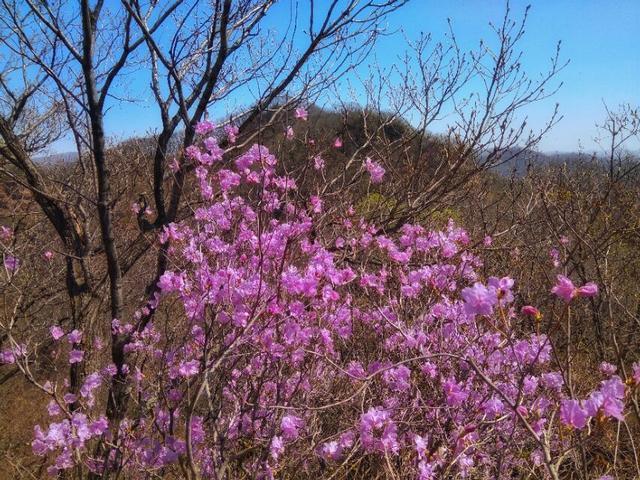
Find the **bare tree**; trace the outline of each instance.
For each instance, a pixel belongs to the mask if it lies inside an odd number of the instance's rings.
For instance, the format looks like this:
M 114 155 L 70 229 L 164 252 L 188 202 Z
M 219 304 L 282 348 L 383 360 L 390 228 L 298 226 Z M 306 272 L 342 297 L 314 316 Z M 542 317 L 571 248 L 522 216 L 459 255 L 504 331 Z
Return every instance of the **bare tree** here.
M 118 3 L 82 0 L 76 3 L 3 0 L 0 5 L 0 41 L 3 58 L 0 84 L 3 94 L 0 109 L 0 172 L 28 189 L 61 240 L 66 266 L 66 282 L 72 328 L 85 330 L 102 316 L 102 300 L 109 299 L 108 322 L 99 322 L 109 331 L 111 319 L 123 319 L 139 305 L 126 305 L 123 278 L 148 251 L 155 231 L 174 221 L 184 205 L 183 192 L 188 169 L 179 152 L 170 152 L 171 140 L 181 132 L 183 146 L 193 143 L 195 124 L 206 117 L 208 109 L 242 87 L 257 92 L 237 119 L 241 134 L 287 93 L 289 104 L 312 97 L 366 57 L 386 15 L 403 5 L 407 0 L 364 1 L 336 0 L 320 5 L 311 2 L 305 22 L 294 1 L 280 11 L 290 16 L 289 29 L 270 42 L 264 23 L 275 2 L 271 0 L 177 0 L 169 2 L 146 2 L 123 0 Z M 156 219 L 140 223 L 141 231 L 133 237 L 123 231 L 115 215 L 125 192 L 113 188 L 120 181 L 110 152 L 104 124 L 110 107 L 119 97 L 130 73 L 142 67 L 150 71 L 148 96 L 155 100 L 159 113 L 159 127 L 151 160 L 153 172 L 152 185 Z M 110 359 L 118 368 L 107 402 L 107 414 L 115 427 L 127 411 L 128 379 L 124 366 L 129 360 L 124 350 L 131 334 L 112 334 Z M 50 143 L 68 134 L 75 142 L 77 165 L 60 177 L 34 160 Z M 154 298 L 157 280 L 167 267 L 166 245 L 158 253 L 154 275 L 136 297 Z M 74 364 L 71 374 L 72 391 L 79 387 L 82 374 Z M 152 308 L 138 320 L 135 331 L 143 329 L 154 313 Z M 179 169 L 168 176 L 166 168 L 177 153 Z
M 391 232 L 410 219 L 428 215 L 439 208 L 453 195 L 463 195 L 465 186 L 480 173 L 513 161 L 535 148 L 541 139 L 560 119 L 557 105 L 550 110 L 547 122 L 536 128 L 528 124 L 527 107 L 551 97 L 563 84 L 556 78 L 565 65 L 560 58 L 560 43 L 551 58 L 548 70 L 541 73 L 527 72 L 523 66 L 524 53 L 520 49 L 529 9 L 517 20 L 508 5 L 500 23 L 491 26 L 492 38 L 481 42 L 478 48 L 469 52 L 462 52 L 451 25 L 447 41 L 435 42 L 430 35 L 422 35 L 417 41 L 409 42 L 410 48 L 392 68 L 372 70 L 369 81 L 364 81 L 366 100 L 360 114 L 366 138 L 350 142 L 358 147 L 350 149 L 345 170 L 327 183 L 326 189 L 345 187 L 349 170 L 359 166 L 363 155 L 369 155 L 386 164 L 394 180 L 379 192 L 393 201 L 385 203 L 386 219 L 378 219 Z M 344 113 L 353 108 L 351 104 L 343 103 Z

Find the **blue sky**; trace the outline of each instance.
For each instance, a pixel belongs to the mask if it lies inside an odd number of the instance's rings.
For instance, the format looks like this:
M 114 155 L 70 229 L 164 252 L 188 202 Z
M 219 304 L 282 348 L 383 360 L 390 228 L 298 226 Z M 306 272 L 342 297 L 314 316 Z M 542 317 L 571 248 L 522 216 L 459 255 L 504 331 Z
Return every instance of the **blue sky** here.
M 604 102 L 612 108 L 626 101 L 640 106 L 640 0 L 550 0 L 514 1 L 510 3 L 515 18 L 530 4 L 531 8 L 525 36 L 521 44 L 524 54 L 523 63 L 526 70 L 532 73 L 544 71 L 558 41 L 562 41 L 562 58 L 571 61 L 558 77 L 565 84 L 554 98 L 529 109 L 531 123 L 538 126 L 549 116 L 557 100 L 564 118 L 543 141 L 540 149 L 548 151 L 564 151 L 582 148 L 592 150 L 598 148 L 592 138 L 598 134 L 594 124 L 604 118 Z M 489 21 L 500 21 L 504 12 L 505 2 L 490 0 L 451 0 L 447 1 L 415 0 L 390 18 L 389 26 L 403 29 L 410 38 L 422 31 L 432 33 L 435 38 L 441 38 L 447 30 L 446 18 L 450 18 L 462 49 L 473 49 L 481 38 L 490 38 Z M 386 38 L 381 51 L 393 51 L 401 46 L 401 38 Z
M 555 102 L 560 103 L 560 111 L 564 118 L 545 138 L 540 146 L 542 151 L 598 150 L 593 138 L 598 134 L 594 124 L 604 118 L 604 102 L 612 108 L 625 101 L 640 106 L 640 0 L 534 0 L 530 2 L 511 0 L 514 18 L 519 18 L 528 3 L 532 4 L 525 36 L 520 46 L 524 53 L 523 64 L 525 69 L 532 74 L 545 71 L 558 41 L 562 41 L 562 59 L 571 61 L 558 77 L 565 84 L 553 99 L 531 106 L 527 111 L 531 126 L 541 126 L 552 112 Z M 387 29 L 396 33 L 381 39 L 375 51 L 375 60 L 384 65 L 392 63 L 405 48 L 405 38 L 415 38 L 420 32 L 431 33 L 435 40 L 442 39 L 447 31 L 447 18 L 451 19 L 459 44 L 464 51 L 476 48 L 481 39 L 491 39 L 490 21 L 499 22 L 504 14 L 505 2 L 497 0 L 411 0 L 408 5 L 391 15 L 387 22 Z M 106 126 L 109 133 L 120 138 L 132 134 L 142 134 L 154 129 L 157 116 L 152 100 L 141 98 L 137 104 L 124 104 L 113 106 L 107 117 Z M 136 85 L 141 86 L 148 82 L 148 72 L 142 70 L 127 80 L 134 97 Z M 269 21 L 270 28 L 282 29 L 286 27 L 283 12 L 275 9 Z M 131 118 L 136 118 L 135 131 L 131 130 Z M 308 0 L 298 0 L 302 5 Z

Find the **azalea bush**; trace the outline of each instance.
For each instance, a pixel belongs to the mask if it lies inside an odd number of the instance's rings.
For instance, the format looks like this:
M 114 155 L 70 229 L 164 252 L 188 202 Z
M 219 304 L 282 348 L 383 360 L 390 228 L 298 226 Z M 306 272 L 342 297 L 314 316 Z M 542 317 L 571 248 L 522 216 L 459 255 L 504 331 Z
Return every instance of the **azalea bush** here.
M 152 478 L 172 474 L 190 478 L 307 478 L 311 476 L 375 478 L 559 478 L 572 452 L 594 431 L 625 420 L 625 407 L 640 383 L 640 364 L 633 365 L 633 379 L 625 385 L 613 365 L 602 363 L 595 386 L 577 386 L 566 363 L 572 360 L 539 329 L 544 312 L 518 301 L 515 283 L 509 276 L 482 278 L 482 260 L 465 230 L 451 221 L 441 232 L 408 223 L 391 233 L 359 216 L 354 207 L 316 193 L 307 197 L 297 190 L 296 179 L 281 173 L 276 157 L 264 146 L 256 145 L 228 160 L 211 123 L 199 124 L 200 142 L 185 150 L 199 186 L 202 201 L 189 219 L 167 226 L 157 239 L 169 252 L 172 267 L 160 277 L 157 294 L 132 317 L 111 320 L 113 338 L 126 338 L 127 363 L 119 369 L 114 364 L 88 365 L 80 388 L 71 392 L 68 383 L 43 380 L 29 370 L 29 346 L 15 341 L 0 359 L 15 364 L 50 397 L 47 424 L 34 427 L 33 453 L 46 459 L 49 474 L 90 472 L 98 476 L 119 472 L 126 478 Z M 66 331 L 56 326 L 49 331 L 60 355 L 71 365 L 84 364 L 86 349 L 101 350 L 103 342 L 78 330 Z M 570 322 L 571 304 L 599 294 L 594 283 L 577 286 L 562 274 L 548 290 L 564 305 L 559 321 Z M 129 405 L 125 419 L 109 419 L 104 410 L 115 381 L 126 380 Z M 365 157 L 356 176 L 375 185 L 385 182 L 383 163 Z M 4 264 L 10 280 L 20 274 L 18 258 L 3 244 Z M 308 160 L 320 177 L 326 166 L 320 155 Z M 236 141 L 233 128 L 226 129 L 227 143 Z M 287 127 L 286 137 L 294 137 L 293 127 Z

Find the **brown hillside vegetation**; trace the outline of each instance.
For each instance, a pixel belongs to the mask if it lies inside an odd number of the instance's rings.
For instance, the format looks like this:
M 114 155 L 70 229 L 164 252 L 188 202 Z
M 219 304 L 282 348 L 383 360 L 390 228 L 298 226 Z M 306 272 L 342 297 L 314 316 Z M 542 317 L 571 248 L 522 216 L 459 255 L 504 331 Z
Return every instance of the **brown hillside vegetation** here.
M 640 244 L 640 188 L 634 159 L 628 158 L 612 179 L 601 161 L 588 159 L 569 165 L 531 165 L 526 176 L 510 177 L 485 171 L 466 183 L 464 189 L 440 194 L 415 208 L 413 201 L 431 186 L 441 158 L 451 158 L 460 147 L 436 136 L 421 137 L 409 125 L 388 115 L 352 110 L 341 113 L 312 108 L 304 133 L 292 141 L 285 141 L 283 132 L 291 119 L 286 117 L 262 132 L 257 140 L 266 145 L 283 160 L 279 168 L 300 180 L 298 194 L 305 198 L 320 189 L 338 194 L 333 209 L 350 203 L 363 215 L 391 232 L 401 221 L 412 220 L 429 227 L 441 227 L 451 218 L 467 227 L 478 247 L 488 254 L 485 275 L 517 272 L 516 280 L 522 300 L 548 298 L 548 288 L 554 281 L 549 250 L 559 248 L 562 266 L 579 280 L 596 279 L 603 294 L 580 308 L 569 340 L 554 314 L 545 317 L 540 325 L 522 324 L 524 330 L 544 329 L 556 337 L 558 348 L 563 349 L 570 340 L 576 379 L 587 388 L 596 384 L 590 373 L 604 357 L 626 371 L 640 347 L 638 332 L 640 293 L 637 287 L 638 251 Z M 2 223 L 13 225 L 22 256 L 33 259 L 31 276 L 22 278 L 19 289 L 28 301 L 19 302 L 13 335 L 28 335 L 30 342 L 39 346 L 39 354 L 30 369 L 43 375 L 65 375 L 65 362 L 58 359 L 47 330 L 51 324 L 67 326 L 70 320 L 60 286 L 65 282 L 64 260 L 51 229 L 27 191 L 8 179 L 2 183 Z M 147 180 L 151 174 L 148 159 L 153 147 L 151 139 L 135 139 L 116 145 L 107 151 L 114 168 L 114 221 L 121 233 L 116 241 L 124 254 L 123 265 L 127 275 L 125 305 L 136 305 L 145 293 L 139 288 L 153 280 L 152 264 L 158 248 L 147 215 L 137 215 L 130 210 L 134 201 L 146 206 L 153 193 Z M 4 476 L 38 474 L 40 461 L 28 454 L 32 425 L 45 421 L 44 396 L 21 377 L 16 367 L 3 367 L 0 385 L 3 401 L 1 413 Z M 629 422 L 630 433 L 615 441 L 614 425 L 602 425 L 602 435 L 582 448 L 589 469 L 610 461 L 614 447 L 618 449 L 620 468 L 631 468 L 632 438 L 638 430 L 639 411 L 636 398 Z M 106 307 L 99 292 L 107 286 L 98 250 L 85 256 L 94 284 L 86 307 L 90 320 L 87 328 L 95 331 L 103 328 L 97 320 Z M 363 156 L 374 156 L 385 164 L 390 180 L 375 188 L 357 175 Z M 60 185 L 71 184 L 82 167 L 80 162 L 47 166 Z M 177 218 L 188 218 L 200 199 L 188 193 Z M 326 163 L 326 178 L 319 177 L 312 167 L 313 156 L 320 154 Z M 48 265 L 37 260 L 46 249 L 57 253 Z M 94 218 L 83 225 L 90 236 L 95 235 Z M 557 306 L 538 302 L 539 307 L 552 313 Z M 494 238 L 490 246 L 483 246 L 481 240 L 486 234 Z M 335 137 L 342 137 L 343 147 L 332 148 Z M 375 138 L 366 135 L 364 124 L 376 131 Z M 30 398 L 27 408 L 17 417 L 25 398 Z M 452 181 L 468 175 L 465 167 Z M 5 303 L 11 304 L 11 295 L 5 291 Z M 95 363 L 107 352 L 96 352 Z M 166 311 L 163 317 L 171 323 L 171 313 Z M 332 228 L 329 216 L 325 228 Z

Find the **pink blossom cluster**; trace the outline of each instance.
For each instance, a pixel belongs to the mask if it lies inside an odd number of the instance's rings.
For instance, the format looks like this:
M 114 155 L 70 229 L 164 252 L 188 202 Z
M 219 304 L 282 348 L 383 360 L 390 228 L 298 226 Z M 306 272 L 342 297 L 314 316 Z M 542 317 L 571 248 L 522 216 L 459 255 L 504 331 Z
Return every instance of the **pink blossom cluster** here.
M 572 399 L 563 400 L 561 407 L 560 414 L 561 421 L 566 425 L 580 430 L 586 427 L 590 419 L 600 417 L 601 419 L 606 418 L 613 418 L 621 421 L 624 420 L 624 411 L 625 386 L 619 376 L 615 375 L 601 382 L 600 388 L 594 391 L 584 400 L 580 401 Z
M 576 297 L 592 297 L 598 295 L 598 288 L 596 284 L 591 281 L 580 287 L 576 287 L 572 281 L 567 277 L 563 275 L 557 275 L 557 282 L 552 289 L 551 292 L 568 303 Z
M 214 478 L 233 461 L 244 470 L 259 472 L 260 478 L 273 478 L 292 458 L 301 476 L 339 467 L 343 461 L 364 458 L 382 468 L 392 461 L 410 476 L 424 480 L 458 475 L 473 478 L 508 478 L 515 472 L 545 471 L 545 455 L 563 449 L 562 425 L 582 429 L 593 416 L 622 419 L 626 388 L 607 366 L 608 378 L 585 401 L 569 399 L 563 374 L 554 368 L 551 342 L 545 335 L 525 334 L 516 326 L 528 315 L 540 315 L 535 307 L 516 308 L 515 283 L 509 276 L 483 279 L 478 272 L 483 262 L 469 250 L 469 234 L 452 222 L 442 231 L 431 231 L 420 225 L 407 224 L 389 235 L 348 209 L 336 220 L 340 233 L 322 226 L 323 199 L 318 197 L 302 202 L 294 180 L 279 173 L 277 160 L 265 146 L 255 145 L 232 161 L 225 161 L 216 141 L 206 138 L 201 146 L 188 147 L 186 154 L 194 163 L 203 201 L 192 219 L 167 226 L 159 240 L 169 245 L 173 268 L 160 277 L 160 295 L 137 315 L 178 300 L 182 314 L 172 313 L 166 324 L 158 318 L 139 332 L 130 324 L 115 320 L 112 328 L 129 335 L 127 371 L 136 405 L 120 425 L 107 425 L 94 400 L 97 390 L 106 389 L 116 372 L 113 366 L 87 376 L 81 391 L 69 398 L 53 392 L 52 422 L 45 428 L 38 427 L 33 445 L 36 455 L 51 455 L 53 473 L 81 464 L 91 470 L 120 469 L 132 478 L 187 464 L 204 478 Z M 577 289 L 563 276 L 553 292 L 566 300 L 598 293 L 590 284 Z M 82 335 L 55 327 L 50 331 L 56 342 L 66 336 L 70 345 L 70 362 L 78 360 Z M 91 439 L 116 437 L 120 443 L 109 455 L 97 458 L 86 446 Z M 373 181 L 383 181 L 384 168 L 369 159 L 364 163 Z M 634 371 L 634 379 L 640 384 L 640 365 Z
M 13 229 L 5 225 L 0 225 L 0 254 L 3 258 L 2 264 L 7 275 L 11 277 L 17 273 L 21 266 L 21 261 L 13 252 L 10 244 L 14 239 L 14 233 Z
M 371 158 L 367 157 L 364 162 L 364 166 L 370 176 L 372 183 L 382 183 L 385 172 L 385 169 L 378 163 L 372 160 Z
M 33 451 L 38 455 L 44 456 L 49 452 L 56 452 L 55 462 L 46 469 L 50 475 L 55 476 L 58 472 L 72 468 L 76 465 L 75 454 L 86 451 L 86 443 L 92 439 L 103 435 L 108 430 L 108 423 L 105 416 L 90 422 L 84 413 L 73 412 L 66 418 L 50 424 L 46 432 L 37 425 L 35 429 L 35 438 L 32 444 Z

